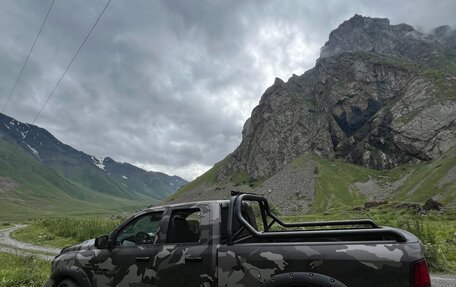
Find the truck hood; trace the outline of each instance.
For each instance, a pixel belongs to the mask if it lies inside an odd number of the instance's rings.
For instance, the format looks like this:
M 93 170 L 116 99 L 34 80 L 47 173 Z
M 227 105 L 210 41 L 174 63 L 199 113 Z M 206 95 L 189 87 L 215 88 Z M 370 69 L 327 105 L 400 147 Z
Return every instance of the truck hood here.
M 66 247 L 62 249 L 60 254 L 71 252 L 81 251 L 90 250 L 95 248 L 94 243 L 95 245 L 95 239 L 90 239 L 83 242 L 72 246 Z

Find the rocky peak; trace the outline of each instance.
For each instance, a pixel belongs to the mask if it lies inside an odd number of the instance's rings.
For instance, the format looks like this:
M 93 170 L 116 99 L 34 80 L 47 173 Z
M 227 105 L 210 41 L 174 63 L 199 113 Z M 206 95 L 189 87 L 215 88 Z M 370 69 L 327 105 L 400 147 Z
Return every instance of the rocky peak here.
M 456 47 L 456 27 L 451 27 L 448 25 L 444 25 L 436 28 L 432 31 L 432 36 L 440 43 L 450 49 L 455 49 Z
M 406 24 L 390 25 L 389 19 L 364 17 L 360 15 L 356 15 L 344 22 L 336 29 L 330 33 L 329 39 L 321 49 L 320 56 L 322 58 L 339 55 L 343 53 L 364 52 L 369 52 L 387 56 L 400 58 L 433 66 L 439 64 L 441 60 L 446 54 L 451 53 L 450 49 L 456 40 L 456 36 L 452 28 L 448 26 L 437 27 L 432 33 L 426 34 L 416 30 L 411 26 Z
M 270 95 L 277 95 L 276 91 L 283 89 L 285 82 L 281 79 L 277 77 L 276 77 L 272 86 L 268 88 L 262 96 L 260 100 L 260 104 L 266 101 Z

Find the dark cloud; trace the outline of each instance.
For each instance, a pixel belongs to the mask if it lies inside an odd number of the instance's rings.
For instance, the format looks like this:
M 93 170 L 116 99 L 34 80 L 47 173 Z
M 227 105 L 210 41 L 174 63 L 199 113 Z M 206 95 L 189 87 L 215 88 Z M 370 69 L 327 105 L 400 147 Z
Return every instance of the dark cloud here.
M 63 141 L 77 148 L 98 156 L 110 156 L 118 160 L 131 162 L 147 168 L 175 174 L 191 179 L 231 152 L 240 143 L 242 126 L 264 91 L 273 81 L 276 76 L 286 79 L 293 73 L 300 74 L 313 66 L 321 47 L 327 39 L 329 32 L 356 13 L 376 17 L 388 17 L 393 24 L 405 22 L 424 30 L 443 24 L 455 24 L 453 20 L 456 2 L 452 1 L 227 1 L 144 1 L 113 1 L 36 124 L 45 127 Z M 6 112 L 21 121 L 31 122 L 106 2 L 102 0 L 57 1 Z M 50 1 L 9 1 L 0 2 L 0 104 L 3 105 L 47 10 Z

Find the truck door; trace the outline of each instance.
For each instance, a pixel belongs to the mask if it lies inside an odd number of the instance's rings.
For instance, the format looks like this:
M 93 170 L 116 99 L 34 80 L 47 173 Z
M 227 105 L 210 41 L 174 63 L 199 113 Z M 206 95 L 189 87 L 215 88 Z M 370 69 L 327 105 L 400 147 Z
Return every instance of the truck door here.
M 84 267 L 93 270 L 92 286 L 135 286 L 139 287 L 144 286 L 151 286 L 156 278 L 154 278 L 155 272 L 153 265 L 154 259 L 160 248 L 157 244 L 162 216 L 162 211 L 159 212 L 152 212 L 141 215 L 133 219 L 120 229 L 115 235 L 113 248 L 111 250 L 105 249 L 101 251 L 100 255 L 93 259 L 90 265 Z M 104 260 L 101 260 L 103 256 L 108 257 Z
M 195 205 L 188 208 L 183 208 L 179 207 L 168 210 L 169 221 L 166 233 L 166 239 L 156 257 L 157 277 L 157 286 L 173 286 L 198 287 L 202 286 L 207 287 L 216 285 L 215 272 L 215 253 L 212 249 L 213 246 L 210 239 L 212 235 L 210 215 L 210 211 L 208 205 Z

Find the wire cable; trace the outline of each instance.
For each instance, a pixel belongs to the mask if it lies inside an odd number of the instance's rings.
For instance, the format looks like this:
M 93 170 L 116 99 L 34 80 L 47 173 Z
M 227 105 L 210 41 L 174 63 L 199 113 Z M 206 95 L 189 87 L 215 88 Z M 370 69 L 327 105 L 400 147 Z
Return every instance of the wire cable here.
M 10 92 L 9 96 L 4 106 L 3 107 L 2 112 L 3 114 L 10 101 L 17 85 L 20 78 L 27 64 L 31 54 L 33 50 L 42 31 L 47 19 L 54 4 L 55 0 L 52 0 L 52 1 L 45 17 L 42 23 L 34 41 L 23 65 Z
M 98 17 L 91 28 L 81 44 L 70 62 L 56 84 L 47 98 L 45 102 L 35 117 L 33 121 L 33 123 L 35 123 L 48 103 L 50 99 L 53 95 L 55 91 L 64 77 L 67 72 L 75 60 L 77 56 L 85 44 L 94 29 L 103 15 L 112 0 L 108 0 L 108 1 Z

